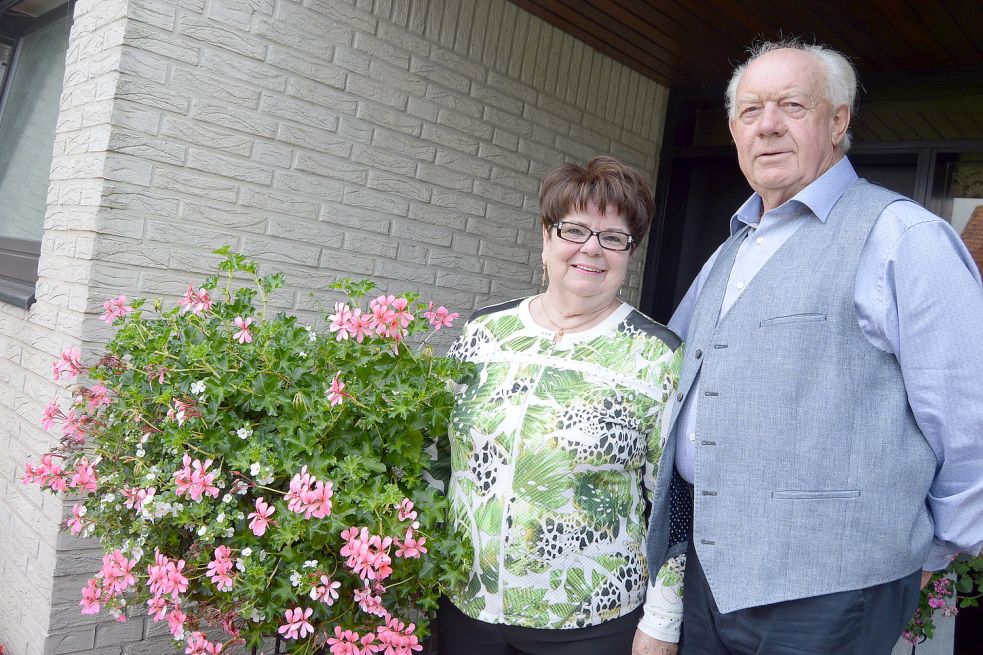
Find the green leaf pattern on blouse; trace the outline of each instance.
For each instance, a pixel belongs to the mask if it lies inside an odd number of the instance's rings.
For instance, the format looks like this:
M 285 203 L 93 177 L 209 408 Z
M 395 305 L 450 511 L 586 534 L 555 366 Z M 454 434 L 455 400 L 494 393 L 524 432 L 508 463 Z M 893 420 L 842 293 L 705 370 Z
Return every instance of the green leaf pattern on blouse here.
M 650 489 L 664 442 L 659 430 L 661 412 L 679 377 L 681 348 L 674 353 L 657 335 L 659 327 L 634 310 L 602 331 L 593 330 L 585 336 L 569 334 L 556 346 L 548 332 L 521 319 L 518 306 L 479 316 L 467 324 L 449 354 L 477 363 L 477 376 L 459 395 L 450 426 L 452 474 L 448 491 L 457 521 L 470 531 L 476 552 L 471 578 L 451 599 L 465 614 L 483 621 L 538 628 L 567 628 L 594 625 L 630 612 L 643 602 L 648 575 L 643 548 L 645 533 L 643 481 Z

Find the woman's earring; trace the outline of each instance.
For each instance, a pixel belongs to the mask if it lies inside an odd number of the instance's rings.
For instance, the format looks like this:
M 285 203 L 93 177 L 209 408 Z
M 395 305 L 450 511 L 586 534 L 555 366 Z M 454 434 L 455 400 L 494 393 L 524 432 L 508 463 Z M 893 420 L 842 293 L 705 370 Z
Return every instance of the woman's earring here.
M 540 291 L 544 290 L 547 284 L 548 280 L 548 275 L 546 266 L 544 261 L 542 265 L 542 271 L 541 278 Z

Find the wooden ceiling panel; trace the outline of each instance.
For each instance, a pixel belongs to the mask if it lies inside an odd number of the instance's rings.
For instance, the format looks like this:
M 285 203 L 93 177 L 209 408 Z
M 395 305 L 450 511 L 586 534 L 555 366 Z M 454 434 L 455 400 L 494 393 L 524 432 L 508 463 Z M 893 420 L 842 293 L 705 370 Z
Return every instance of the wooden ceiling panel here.
M 635 70 L 672 87 L 683 86 L 718 85 L 726 81 L 733 63 L 742 59 L 747 48 L 754 40 L 794 36 L 829 44 L 853 58 L 863 76 L 934 71 L 983 70 L 983 41 L 974 33 L 983 23 L 983 9 L 976 0 L 939 0 L 931 3 L 920 0 L 829 0 L 824 3 L 783 0 L 537 0 L 511 0 L 515 4 L 566 31 Z

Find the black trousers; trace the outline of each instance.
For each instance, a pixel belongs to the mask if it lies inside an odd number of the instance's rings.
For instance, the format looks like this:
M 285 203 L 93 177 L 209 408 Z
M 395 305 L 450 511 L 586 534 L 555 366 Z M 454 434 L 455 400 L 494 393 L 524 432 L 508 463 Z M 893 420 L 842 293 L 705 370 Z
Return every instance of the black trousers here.
M 594 626 L 570 629 L 537 629 L 489 623 L 470 618 L 459 610 L 447 598 L 442 598 L 437 616 L 439 648 L 439 655 L 629 655 L 636 628 L 642 612 L 641 607 L 622 617 Z
M 867 588 L 781 602 L 722 614 L 718 611 L 691 540 L 686 563 L 683 626 L 680 655 L 888 655 L 913 614 L 918 602 L 920 587 L 920 570 L 901 579 Z

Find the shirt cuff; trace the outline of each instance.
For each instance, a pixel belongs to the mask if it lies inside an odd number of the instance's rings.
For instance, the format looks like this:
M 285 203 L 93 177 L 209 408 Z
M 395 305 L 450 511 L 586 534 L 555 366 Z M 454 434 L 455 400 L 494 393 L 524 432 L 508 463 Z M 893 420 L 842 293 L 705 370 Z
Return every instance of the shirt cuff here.
M 925 571 L 938 571 L 947 568 L 953 559 L 958 553 L 958 551 L 945 544 L 941 544 L 933 542 L 925 562 L 921 568 Z
M 647 591 L 643 617 L 639 620 L 638 629 L 650 637 L 670 643 L 678 643 L 683 611 L 682 585 L 686 556 L 681 555 L 671 559 L 664 565 L 655 578 L 651 579 Z

